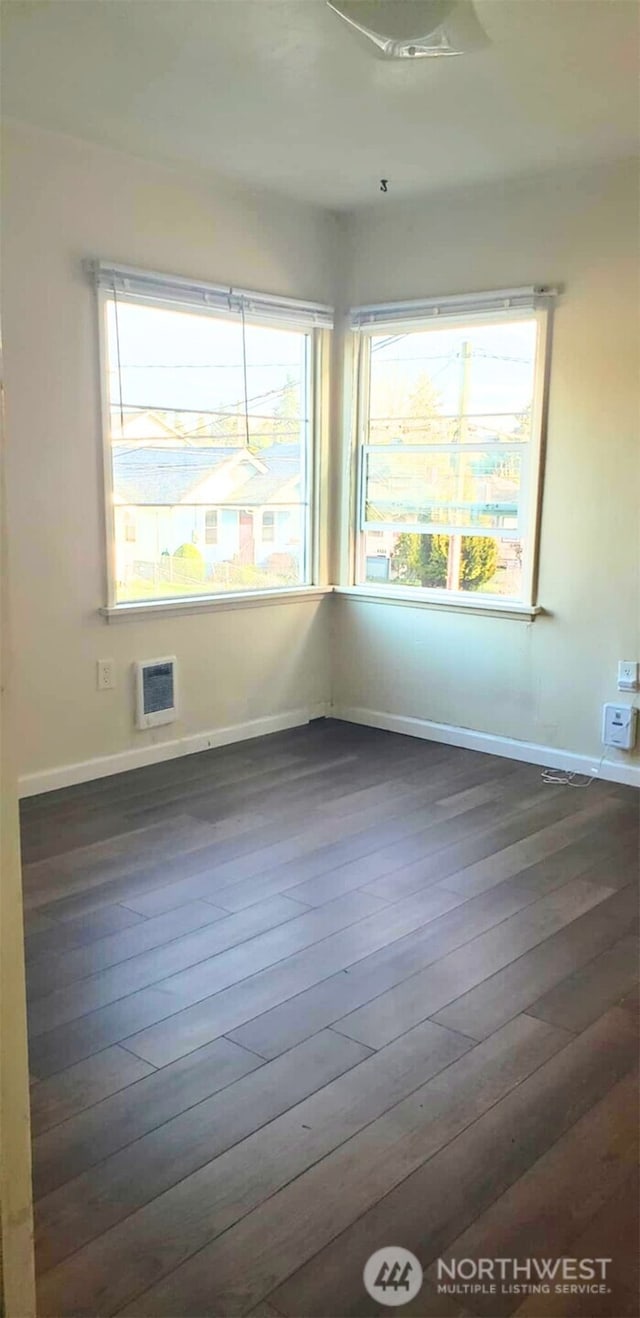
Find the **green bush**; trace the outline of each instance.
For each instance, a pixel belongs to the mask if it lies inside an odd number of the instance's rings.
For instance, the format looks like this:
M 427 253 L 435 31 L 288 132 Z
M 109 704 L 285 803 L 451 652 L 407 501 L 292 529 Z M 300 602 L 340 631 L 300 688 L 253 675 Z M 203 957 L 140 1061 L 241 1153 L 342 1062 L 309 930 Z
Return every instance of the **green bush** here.
M 180 558 L 189 559 L 202 563 L 204 560 L 201 552 L 195 544 L 188 542 L 179 546 L 174 553 L 174 557 Z

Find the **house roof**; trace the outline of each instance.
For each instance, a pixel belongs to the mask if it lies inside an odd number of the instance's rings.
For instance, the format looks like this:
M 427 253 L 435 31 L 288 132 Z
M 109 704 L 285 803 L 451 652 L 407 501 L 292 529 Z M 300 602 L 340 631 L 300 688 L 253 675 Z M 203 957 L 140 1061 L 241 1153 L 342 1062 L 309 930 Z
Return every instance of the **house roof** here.
M 172 439 L 177 443 L 182 442 L 183 436 L 177 428 L 169 424 L 166 413 L 161 410 L 134 408 L 124 411 L 122 435 L 124 441 L 135 439 L 139 440 L 141 434 L 148 440 L 160 439 L 164 442 Z
M 114 451 L 113 460 L 114 492 L 119 501 L 130 504 L 179 504 L 218 468 L 239 456 L 243 450 L 236 448 L 182 447 L 139 447 Z
M 125 504 L 174 506 L 185 502 L 204 502 L 198 495 L 199 487 L 224 466 L 232 469 L 228 474 L 233 476 L 233 467 L 244 468 L 242 479 L 232 483 L 222 497 L 208 498 L 205 502 L 235 506 L 259 506 L 276 501 L 279 494 L 299 475 L 300 451 L 297 445 L 275 445 L 257 455 L 249 453 L 242 447 L 162 447 L 134 447 L 114 450 L 113 459 L 114 494 L 118 502 Z M 255 474 L 247 478 L 246 464 L 254 466 Z
M 282 498 L 288 486 L 295 481 L 300 482 L 300 449 L 298 445 L 282 445 L 273 445 L 270 449 L 261 452 L 260 456 L 266 468 L 264 472 L 251 477 L 238 493 L 239 500 L 246 506 L 263 505 L 287 500 Z M 224 501 L 230 503 L 238 501 L 231 495 Z

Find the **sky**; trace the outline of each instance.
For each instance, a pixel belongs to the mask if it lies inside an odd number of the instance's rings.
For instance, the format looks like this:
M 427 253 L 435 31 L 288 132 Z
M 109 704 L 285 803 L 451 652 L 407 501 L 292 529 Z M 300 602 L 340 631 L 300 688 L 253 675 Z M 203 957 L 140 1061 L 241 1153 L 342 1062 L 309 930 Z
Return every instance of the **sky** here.
M 469 367 L 468 413 L 473 413 L 523 412 L 532 399 L 537 325 L 534 319 L 481 326 L 425 330 L 396 337 L 389 334 L 374 337 L 372 345 L 372 366 L 381 378 L 405 382 L 408 395 L 414 389 L 421 374 L 427 371 L 440 398 L 440 411 L 444 414 L 457 414 L 460 399 L 462 346 L 466 339 L 471 345 L 471 361 Z
M 108 338 L 112 404 L 128 406 L 170 410 L 191 409 L 197 412 L 243 409 L 244 389 L 242 327 L 239 320 L 146 306 L 120 299 L 108 302 Z M 466 339 L 471 346 L 468 380 L 468 414 L 522 413 L 532 399 L 537 327 L 534 318 L 469 327 L 435 328 L 404 334 L 377 335 L 372 338 L 372 369 L 374 380 L 391 386 L 395 397 L 408 398 L 425 372 L 430 376 L 439 397 L 438 411 L 446 416 L 459 412 L 462 371 L 462 348 Z M 299 415 L 304 415 L 307 333 L 246 324 L 247 386 L 251 413 L 270 416 L 281 400 L 283 391 L 295 381 Z M 376 415 L 375 389 L 371 415 Z
M 118 299 L 117 314 L 113 301 L 108 302 L 108 338 L 111 396 L 112 403 L 119 404 L 121 383 L 123 405 L 168 410 L 190 409 L 200 412 L 231 409 L 244 399 L 242 327 L 238 320 L 144 306 Z M 294 380 L 302 392 L 305 378 L 305 348 L 308 337 L 305 333 L 246 324 L 248 394 L 251 401 L 265 397 L 265 412 L 270 415 L 288 381 Z

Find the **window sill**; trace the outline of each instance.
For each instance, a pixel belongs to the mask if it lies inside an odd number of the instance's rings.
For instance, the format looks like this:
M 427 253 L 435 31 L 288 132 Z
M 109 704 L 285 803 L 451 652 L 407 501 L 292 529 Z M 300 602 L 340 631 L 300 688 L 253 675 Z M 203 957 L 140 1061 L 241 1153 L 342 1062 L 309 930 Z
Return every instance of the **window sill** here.
M 131 620 L 137 621 L 147 617 L 190 614 L 204 612 L 217 612 L 320 599 L 332 591 L 333 587 L 304 586 L 290 588 L 259 591 L 230 592 L 223 595 L 197 596 L 185 598 L 154 600 L 125 603 L 100 609 L 99 613 L 108 622 Z
M 490 601 L 486 598 L 470 600 L 450 597 L 437 597 L 426 592 L 419 593 L 409 590 L 378 590 L 362 586 L 333 588 L 337 595 L 367 603 L 440 610 L 493 617 L 501 617 L 530 622 L 545 612 L 542 607 L 507 601 Z
M 467 614 L 501 617 L 530 622 L 545 612 L 542 607 L 504 601 L 472 600 L 436 597 L 427 593 L 404 590 L 385 591 L 362 586 L 305 586 L 263 591 L 230 592 L 224 595 L 218 595 L 125 603 L 100 609 L 99 613 L 109 623 L 150 617 L 192 614 L 204 612 L 218 612 L 320 599 L 332 593 L 361 602 L 456 612 Z

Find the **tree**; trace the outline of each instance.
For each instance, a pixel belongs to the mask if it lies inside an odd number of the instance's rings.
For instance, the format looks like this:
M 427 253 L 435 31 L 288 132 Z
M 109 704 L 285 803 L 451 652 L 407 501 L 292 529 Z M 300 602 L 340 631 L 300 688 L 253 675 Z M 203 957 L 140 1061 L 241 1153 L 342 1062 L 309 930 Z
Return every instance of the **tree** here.
M 425 587 L 446 587 L 447 579 L 449 536 L 436 534 L 402 533 L 397 542 L 394 557 L 398 579 L 407 585 L 419 585 Z M 462 536 L 460 588 L 469 591 L 478 590 L 493 577 L 497 566 L 498 554 L 498 543 L 490 537 L 478 536 Z
M 435 587 L 446 585 L 448 548 L 449 537 L 440 535 L 424 535 L 416 533 L 402 533 L 399 537 L 395 549 L 394 558 L 399 580 L 408 585 L 417 585 Z
M 408 392 L 406 379 L 402 373 L 393 375 L 388 372 L 372 378 L 370 406 L 371 441 L 381 443 L 428 443 L 443 438 L 445 430 L 450 428 L 450 422 L 440 419 L 441 397 L 427 372 L 422 370 L 415 380 L 413 388 Z
M 461 588 L 467 590 L 477 590 L 494 576 L 497 567 L 498 557 L 498 543 L 489 536 L 462 536 L 460 581 Z

